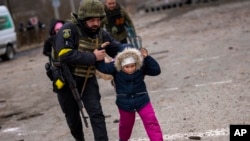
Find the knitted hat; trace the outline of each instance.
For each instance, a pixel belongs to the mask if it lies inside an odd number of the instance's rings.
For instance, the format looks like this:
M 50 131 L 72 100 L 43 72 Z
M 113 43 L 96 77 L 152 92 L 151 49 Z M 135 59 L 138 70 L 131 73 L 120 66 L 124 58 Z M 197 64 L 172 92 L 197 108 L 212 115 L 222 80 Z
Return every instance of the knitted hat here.
M 131 57 L 126 58 L 122 60 L 121 65 L 122 67 L 129 64 L 135 63 L 135 59 L 131 56 Z
M 57 22 L 54 27 L 54 31 L 59 30 L 63 25 L 63 23 L 59 22 Z

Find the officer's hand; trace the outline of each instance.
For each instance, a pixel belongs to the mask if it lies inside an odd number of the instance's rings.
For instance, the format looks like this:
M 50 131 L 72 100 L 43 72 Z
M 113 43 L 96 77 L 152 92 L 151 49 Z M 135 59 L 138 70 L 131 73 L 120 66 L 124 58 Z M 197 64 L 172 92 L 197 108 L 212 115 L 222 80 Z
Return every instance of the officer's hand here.
M 96 61 L 99 61 L 104 60 L 105 54 L 105 50 L 101 50 L 95 49 L 94 52 L 93 52 L 96 57 Z
M 140 51 L 143 57 L 146 58 L 144 57 L 148 56 L 148 52 L 147 49 L 144 48 L 140 48 Z

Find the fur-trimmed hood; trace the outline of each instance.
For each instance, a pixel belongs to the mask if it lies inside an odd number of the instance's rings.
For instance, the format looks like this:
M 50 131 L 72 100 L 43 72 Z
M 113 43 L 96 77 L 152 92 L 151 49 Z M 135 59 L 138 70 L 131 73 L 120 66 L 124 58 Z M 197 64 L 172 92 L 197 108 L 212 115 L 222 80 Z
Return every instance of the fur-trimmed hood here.
M 136 70 L 138 70 L 142 67 L 143 63 L 143 58 L 140 51 L 138 49 L 132 48 L 127 48 L 125 49 L 121 52 L 117 54 L 114 64 L 115 64 L 115 67 L 117 70 L 118 71 L 122 70 L 122 63 L 124 59 L 131 57 L 133 57 L 134 61 L 135 59 L 136 66 Z

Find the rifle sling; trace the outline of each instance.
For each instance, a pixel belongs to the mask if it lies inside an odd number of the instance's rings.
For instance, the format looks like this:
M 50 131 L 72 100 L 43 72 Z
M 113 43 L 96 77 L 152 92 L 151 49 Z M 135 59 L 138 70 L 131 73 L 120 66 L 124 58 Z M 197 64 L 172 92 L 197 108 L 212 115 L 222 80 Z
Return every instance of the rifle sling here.
M 90 70 L 90 68 L 92 67 L 88 66 L 87 73 L 85 77 L 84 83 L 82 89 L 80 96 L 82 97 L 84 91 L 86 86 L 87 80 L 89 76 Z M 97 50 L 98 46 L 98 38 L 96 38 L 96 44 L 95 45 Z

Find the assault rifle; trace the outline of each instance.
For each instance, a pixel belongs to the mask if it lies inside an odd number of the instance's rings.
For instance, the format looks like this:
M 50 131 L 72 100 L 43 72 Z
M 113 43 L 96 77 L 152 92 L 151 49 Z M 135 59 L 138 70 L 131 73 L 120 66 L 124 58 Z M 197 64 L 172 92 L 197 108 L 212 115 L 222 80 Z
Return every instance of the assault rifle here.
M 71 90 L 75 100 L 76 100 L 77 103 L 83 119 L 84 123 L 87 129 L 88 127 L 87 117 L 84 114 L 83 107 L 84 107 L 79 93 L 77 89 L 75 80 L 73 78 L 69 68 L 67 64 L 61 63 L 60 66 L 63 70 L 62 71 L 65 78 L 68 81 L 69 85 L 69 86 Z

